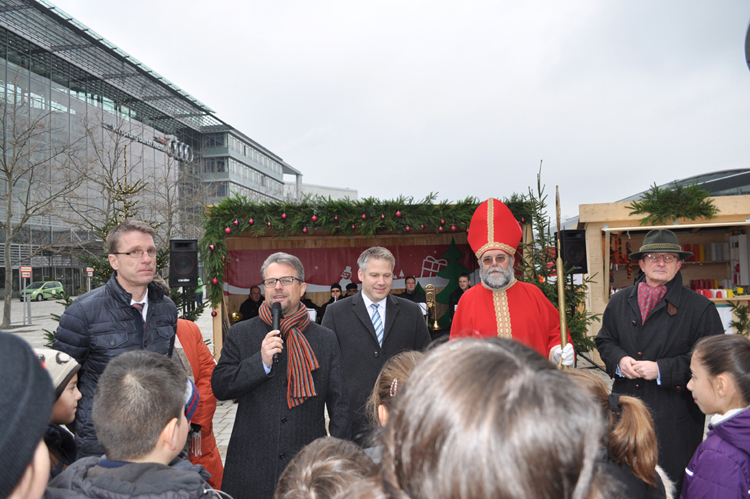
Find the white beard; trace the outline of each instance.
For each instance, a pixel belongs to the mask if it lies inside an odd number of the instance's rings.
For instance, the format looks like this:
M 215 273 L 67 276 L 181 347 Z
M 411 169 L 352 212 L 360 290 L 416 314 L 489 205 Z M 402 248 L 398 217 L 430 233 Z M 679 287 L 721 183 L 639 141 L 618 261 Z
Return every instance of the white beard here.
M 508 285 L 512 283 L 515 277 L 512 266 L 510 264 L 506 270 L 499 267 L 492 267 L 486 272 L 480 268 L 480 277 L 483 283 L 489 288 L 495 290 L 500 290 L 505 289 Z

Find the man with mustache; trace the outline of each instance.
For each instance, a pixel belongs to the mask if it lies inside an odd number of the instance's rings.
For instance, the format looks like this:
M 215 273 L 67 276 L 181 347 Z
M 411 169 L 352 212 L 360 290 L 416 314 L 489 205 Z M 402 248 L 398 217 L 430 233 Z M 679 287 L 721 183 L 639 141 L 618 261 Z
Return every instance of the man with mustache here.
M 563 365 L 572 366 L 574 361 L 574 349 L 570 339 L 563 350 L 560 345 L 561 341 L 559 312 L 536 286 L 517 281 L 513 270 L 514 256 L 522 236 L 521 228 L 510 210 L 500 201 L 490 198 L 479 206 L 473 215 L 467 240 L 478 259 L 481 283 L 464 292 L 456 310 L 451 328 L 450 340 L 465 337 L 501 337 L 510 338 L 534 349 L 557 364 L 562 354 Z

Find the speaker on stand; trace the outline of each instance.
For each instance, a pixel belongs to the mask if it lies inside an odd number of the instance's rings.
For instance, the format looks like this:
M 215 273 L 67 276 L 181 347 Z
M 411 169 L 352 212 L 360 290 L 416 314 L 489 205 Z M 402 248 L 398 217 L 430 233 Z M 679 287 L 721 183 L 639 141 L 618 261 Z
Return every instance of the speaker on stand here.
M 183 313 L 194 310 L 195 306 L 195 301 L 193 296 L 188 297 L 184 294 L 186 289 L 197 287 L 198 282 L 198 241 L 194 239 L 171 239 L 170 244 L 169 273 L 169 287 L 182 287 L 183 296 L 182 303 Z
M 560 237 L 561 254 L 564 266 L 568 274 L 583 274 L 587 273 L 587 264 L 586 243 L 585 230 L 563 230 L 558 233 Z

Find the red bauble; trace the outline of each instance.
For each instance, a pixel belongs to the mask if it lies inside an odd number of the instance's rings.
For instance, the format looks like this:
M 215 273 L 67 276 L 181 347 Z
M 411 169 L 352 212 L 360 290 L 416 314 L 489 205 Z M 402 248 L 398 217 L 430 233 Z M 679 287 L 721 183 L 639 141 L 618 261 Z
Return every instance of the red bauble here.
M 451 226 L 451 231 L 456 231 L 456 226 L 454 225 Z
M 281 215 L 282 219 L 286 220 L 287 216 L 286 213 L 284 213 Z
M 269 227 L 271 227 L 271 222 L 268 222 L 267 225 Z
M 522 216 L 521 222 L 524 223 L 525 222 L 525 218 L 523 217 Z
M 226 227 L 225 230 L 224 230 L 226 234 L 230 234 L 231 233 L 231 229 L 230 227 Z
M 399 211 L 397 211 L 396 214 L 396 216 L 400 218 L 402 215 L 403 214 Z
M 443 219 L 442 218 L 440 222 L 442 224 L 440 225 L 444 225 L 445 224 L 445 220 Z
M 254 223 L 254 218 L 253 220 L 252 218 L 248 220 L 249 225 L 253 225 Z
M 357 227 L 353 224 L 351 227 L 352 230 L 355 230 L 356 228 Z
M 305 227 L 305 229 L 304 227 L 302 231 L 304 231 L 302 232 L 306 234 L 308 231 L 309 230 Z
M 217 283 L 218 285 L 218 280 L 217 278 L 213 278 L 212 280 L 212 284 L 216 285 Z
M 312 222 L 316 222 L 318 218 L 316 215 L 313 215 L 311 218 Z
M 238 226 L 240 222 L 238 221 L 240 220 L 235 219 L 233 223 L 234 223 L 235 226 Z
M 441 227 L 443 226 L 439 227 L 439 231 L 442 232 L 443 231 L 443 227 Z
M 406 226 L 405 229 L 406 232 L 409 232 L 410 231 L 410 227 L 408 226 Z
M 224 255 L 222 255 L 222 261 L 225 261 L 226 260 L 226 256 Z
M 215 246 L 214 244 L 211 244 L 210 243 L 209 248 L 211 251 L 215 250 Z
M 217 316 L 217 312 L 216 311 L 212 311 L 211 314 L 212 317 L 216 317 Z
M 334 219 L 336 221 L 338 221 L 338 216 L 335 216 Z
M 420 229 L 424 229 L 425 226 L 422 224 L 420 224 Z
M 363 220 L 366 219 L 366 214 L 362 214 L 362 218 Z
M 381 215 L 381 219 L 385 219 L 385 215 Z

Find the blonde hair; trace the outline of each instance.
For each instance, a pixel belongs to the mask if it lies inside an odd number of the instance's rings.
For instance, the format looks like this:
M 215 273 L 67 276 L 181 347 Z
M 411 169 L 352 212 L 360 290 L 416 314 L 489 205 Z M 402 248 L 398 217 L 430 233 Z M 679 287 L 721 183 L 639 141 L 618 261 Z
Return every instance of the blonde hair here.
M 378 412 L 379 405 L 385 406 L 386 410 L 390 413 L 396 395 L 401 392 L 417 362 L 423 357 L 423 353 L 416 351 L 404 351 L 390 358 L 383 366 L 379 374 L 372 392 L 366 404 L 366 412 L 370 420 L 374 427 L 381 427 Z

